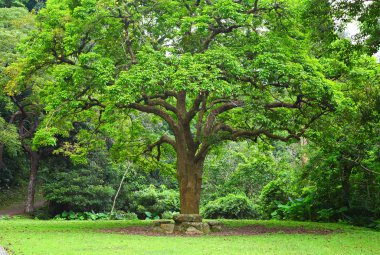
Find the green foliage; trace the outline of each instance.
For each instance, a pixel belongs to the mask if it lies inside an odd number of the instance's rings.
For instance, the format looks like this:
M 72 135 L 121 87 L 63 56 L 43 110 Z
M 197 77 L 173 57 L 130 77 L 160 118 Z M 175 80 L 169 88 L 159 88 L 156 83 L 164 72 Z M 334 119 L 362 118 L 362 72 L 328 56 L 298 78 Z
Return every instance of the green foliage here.
M 177 215 L 178 213 L 179 215 L 179 212 L 165 211 L 166 212 L 162 213 L 161 218 L 164 219 L 173 219 L 173 216 Z
M 116 216 L 111 216 L 111 219 L 116 218 L 114 219 L 121 220 L 138 220 L 138 218 L 137 214 L 129 212 L 117 211 L 115 215 Z
M 271 214 L 273 218 L 277 218 L 282 217 L 283 219 L 294 220 L 302 220 L 304 221 L 309 220 L 309 222 L 312 218 L 311 212 L 314 201 L 312 196 L 308 196 L 304 198 L 291 199 L 290 197 L 288 203 L 284 204 L 278 203 L 277 207 L 279 208 Z
M 55 216 L 54 219 L 57 220 L 93 220 L 91 221 L 100 220 L 110 220 L 108 219 L 117 220 L 135 220 L 137 219 L 137 215 L 133 213 L 126 213 L 122 211 L 115 212 L 112 216 L 108 213 L 95 213 L 94 211 L 88 212 L 81 212 L 77 213 L 72 211 L 64 211 L 60 214 Z
M 179 211 L 179 194 L 177 191 L 169 189 L 162 185 L 158 188 L 153 185 L 151 185 L 145 188 L 134 192 L 130 207 L 132 211 L 136 212 L 140 218 L 144 218 L 153 219 L 162 216 L 163 213 L 169 211 Z
M 15 126 L 11 124 L 6 123 L 4 119 L 0 116 L 0 144 L 4 146 L 8 154 L 12 156 L 16 156 L 19 151 L 20 153 L 21 149 L 21 145 L 18 133 Z
M 89 165 L 81 166 L 72 166 L 70 163 L 60 160 L 61 166 L 56 165 L 56 169 L 52 169 L 46 173 L 43 188 L 45 197 L 55 209 L 55 211 L 70 210 L 78 212 L 95 211 L 103 211 L 110 210 L 113 196 L 116 192 L 113 188 L 113 173 L 109 166 L 100 164 L 98 166 L 94 160 Z
M 280 154 L 280 147 L 276 153 L 274 147 L 267 144 L 261 141 L 256 142 L 246 141 L 240 142 L 228 142 L 214 149 L 210 154 L 205 162 L 204 179 L 204 183 L 202 191 L 203 204 L 216 199 L 220 196 L 224 196 L 230 193 L 245 193 L 251 200 L 257 200 L 260 194 L 261 189 L 283 171 L 287 170 L 289 165 L 285 162 L 286 154 L 279 157 L 274 154 Z
M 256 217 L 256 212 L 254 207 L 252 203 L 246 195 L 242 194 L 228 194 L 227 196 L 219 198 L 213 201 L 208 202 L 202 209 L 202 216 L 206 218 L 215 218 L 236 219 L 247 219 Z
M 269 219 L 272 217 L 272 213 L 277 209 L 277 205 L 280 201 L 280 203 L 288 201 L 287 200 L 287 196 L 285 191 L 284 190 L 284 183 L 278 180 L 274 180 L 265 185 L 264 187 L 261 191 L 258 203 L 260 214 L 260 216 L 264 219 Z
M 89 220 L 93 221 L 100 220 L 136 220 L 138 219 L 136 214 L 122 211 L 118 211 L 113 213 L 114 214 L 106 213 L 101 213 L 103 212 L 95 213 L 94 211 L 88 212 L 79 212 L 67 211 L 63 211 L 62 213 L 55 216 L 54 219 L 57 220 Z
M 40 8 L 42 4 L 36 0 L 0 0 L 0 8 L 4 8 L 19 7 L 26 7 L 30 10 L 32 10 L 36 5 Z
M 203 194 L 205 213 L 211 217 L 250 217 L 251 201 L 258 202 L 260 217 L 267 219 L 275 217 L 290 219 L 330 221 L 344 220 L 354 224 L 372 225 L 380 215 L 379 169 L 380 155 L 380 103 L 379 64 L 362 52 L 375 52 L 378 48 L 378 2 L 365 5 L 363 1 L 321 1 L 313 0 L 259 1 L 255 12 L 252 1 L 199 1 L 199 5 L 177 0 L 149 1 L 72 1 L 48 0 L 45 9 L 39 10 L 37 27 L 25 8 L 0 9 L 0 83 L 4 84 L 6 94 L 0 93 L 0 143 L 5 145 L 5 168 L 1 167 L 0 186 L 8 186 L 16 172 L 10 162 L 20 149 L 20 141 L 15 126 L 7 123 L 16 110 L 7 96 L 13 96 L 22 102 L 30 116 L 21 120 L 20 131 L 35 125 L 24 144 L 36 150 L 46 146 L 54 147 L 60 162 L 68 156 L 77 166 L 66 162 L 59 166 L 47 161 L 49 168 L 42 176 L 46 197 L 57 212 L 72 210 L 79 213 L 69 213 L 63 218 L 85 219 L 84 211 L 106 211 L 110 206 L 121 170 L 109 165 L 109 160 L 104 164 L 88 158 L 95 147 L 120 164 L 125 160 L 133 158 L 137 166 L 127 175 L 115 208 L 137 213 L 140 218 L 166 218 L 179 209 L 178 194 L 175 190 L 175 149 L 165 145 L 161 146 L 162 162 L 158 165 L 148 158 L 138 157 L 145 149 L 145 144 L 151 144 L 164 134 L 173 139 L 173 125 L 162 122 L 162 115 L 153 117 L 147 114 L 165 110 L 175 123 L 182 118 L 177 113 L 178 96 L 168 96 L 174 92 L 186 92 L 184 112 L 192 108 L 200 94 L 208 95 L 196 110 L 205 109 L 204 113 L 196 112 L 188 125 L 190 140 L 204 148 L 213 149 L 205 164 Z M 336 16 L 345 24 L 358 16 L 364 47 L 339 37 L 334 28 Z M 211 135 L 205 132 L 206 120 L 225 102 L 243 102 L 241 106 L 215 115 L 215 120 L 208 124 L 216 133 Z M 294 145 L 273 144 L 272 139 L 288 140 L 301 135 L 311 143 L 310 148 L 303 150 Z M 143 114 L 132 111 L 133 102 L 151 109 Z M 257 145 L 248 142 L 217 145 L 226 140 L 244 140 L 251 137 Z M 0 1 L 0 6 L 22 6 L 18 1 Z M 257 135 L 237 136 L 247 130 Z M 303 154 L 309 161 L 299 162 Z M 151 153 L 160 153 L 155 147 Z
M 342 0 L 334 0 L 331 1 L 333 8 L 332 15 L 339 20 L 341 28 L 343 27 L 353 20 L 357 20 L 360 33 L 354 38 L 357 43 L 363 44 L 368 52 L 372 54 L 376 53 L 379 49 L 380 39 L 378 35 L 380 30 L 380 25 L 378 19 L 380 15 L 380 5 L 379 1 L 369 1 L 369 2 L 361 0 L 344 1 Z
M 17 60 L 20 55 L 17 50 L 17 46 L 27 35 L 33 28 L 34 24 L 34 20 L 32 15 L 28 13 L 27 9 L 20 7 L 14 7 L 10 8 L 0 8 L 0 44 L 1 46 L 0 51 L 2 55 L 0 59 L 0 67 L 1 95 L 4 88 L 3 86 L 8 82 L 9 76 L 13 76 L 16 74 L 10 70 L 6 76 L 5 68 Z M 1 7 L 1 1 L 0 4 Z
M 12 216 L 8 215 L 2 215 L 0 218 L 0 220 L 8 220 L 12 219 Z
M 145 214 L 145 219 L 148 220 L 156 220 L 160 219 L 160 217 L 157 212 L 154 212 L 152 213 L 148 211 L 146 211 Z M 142 209 L 140 206 L 138 209 Z

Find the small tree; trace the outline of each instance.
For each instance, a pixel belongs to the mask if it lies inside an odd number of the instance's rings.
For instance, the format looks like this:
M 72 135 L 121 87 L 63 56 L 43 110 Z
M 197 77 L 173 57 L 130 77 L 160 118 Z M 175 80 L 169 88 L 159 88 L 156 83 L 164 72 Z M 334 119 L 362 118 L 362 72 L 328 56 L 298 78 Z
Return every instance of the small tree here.
M 168 131 L 147 149 L 152 150 L 166 144 L 173 147 L 177 155 L 177 175 L 180 188 L 180 200 L 181 214 L 199 213 L 203 166 L 206 156 L 213 146 L 226 140 L 251 139 L 265 139 L 286 141 L 299 138 L 319 118 L 331 109 L 331 83 L 319 71 L 319 62 L 308 53 L 307 30 L 297 25 L 300 15 L 290 0 L 283 4 L 270 1 L 234 1 L 230 0 L 182 1 L 174 0 L 152 1 L 64 1 L 52 0 L 47 2 L 47 7 L 39 13 L 39 32 L 34 34 L 27 45 L 25 66 L 16 82 L 20 83 L 31 73 L 43 69 L 52 76 L 52 81 L 46 83 L 41 93 L 49 116 L 46 127 L 39 130 L 39 137 L 50 137 L 56 133 L 49 128 L 56 119 L 59 126 L 64 118 L 77 120 L 83 117 L 90 118 L 87 112 L 91 111 L 102 122 L 116 121 L 113 116 L 119 112 L 134 110 L 155 115 L 168 124 Z

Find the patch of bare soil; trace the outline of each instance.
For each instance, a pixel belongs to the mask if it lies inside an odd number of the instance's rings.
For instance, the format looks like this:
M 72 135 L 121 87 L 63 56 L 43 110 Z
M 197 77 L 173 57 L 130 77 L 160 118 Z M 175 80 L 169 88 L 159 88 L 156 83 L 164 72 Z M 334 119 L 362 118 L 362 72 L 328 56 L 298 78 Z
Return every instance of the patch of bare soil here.
M 25 204 L 23 203 L 18 203 L 10 206 L 6 209 L 0 210 L 0 216 L 9 215 L 7 216 L 22 215 L 24 214 L 24 210 Z M 45 201 L 41 200 L 42 201 L 36 201 L 34 205 L 35 210 L 40 208 L 45 205 Z
M 214 236 L 239 236 L 244 235 L 248 236 L 255 235 L 259 235 L 271 233 L 297 234 L 305 234 L 326 235 L 334 233 L 334 230 L 322 229 L 309 229 L 302 227 L 294 227 L 290 228 L 278 227 L 273 227 L 269 228 L 262 225 L 251 225 L 248 226 L 233 228 L 224 227 L 221 232 L 212 232 L 207 235 Z M 148 226 L 133 226 L 125 228 L 104 229 L 100 232 L 109 233 L 116 233 L 130 235 L 160 236 L 188 236 L 190 235 L 175 233 L 169 234 L 153 231 L 153 228 Z
M 219 232 L 211 233 L 214 235 L 222 236 L 241 235 L 258 235 L 270 233 L 274 233 L 295 234 L 308 234 L 325 235 L 333 233 L 334 231 L 326 229 L 309 229 L 302 227 L 294 227 L 290 228 L 278 227 L 273 227 L 269 228 L 262 225 L 250 225 L 252 226 L 247 226 L 236 228 L 226 228 Z

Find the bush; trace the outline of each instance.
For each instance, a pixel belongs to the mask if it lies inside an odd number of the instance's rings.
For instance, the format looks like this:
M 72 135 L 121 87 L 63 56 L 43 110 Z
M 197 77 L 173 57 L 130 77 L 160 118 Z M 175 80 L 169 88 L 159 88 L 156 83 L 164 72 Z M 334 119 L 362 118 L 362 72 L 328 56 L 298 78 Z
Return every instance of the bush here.
M 277 210 L 278 206 L 277 206 L 279 202 L 282 203 L 286 203 L 287 201 L 287 197 L 285 192 L 282 187 L 282 183 L 278 180 L 274 180 L 265 185 L 260 194 L 259 200 L 258 202 L 260 214 L 261 218 L 265 219 L 269 219 L 272 217 L 272 213 Z
M 179 212 L 166 211 L 163 213 L 162 214 L 161 218 L 164 219 L 173 219 L 173 216 L 179 214 Z
M 108 213 L 95 213 L 94 211 L 88 212 L 81 212 L 65 211 L 55 216 L 54 219 L 59 220 L 110 220 L 108 219 L 115 220 L 136 220 L 138 219 L 136 214 L 134 213 L 129 213 L 122 211 L 118 211 L 112 214 Z
M 179 211 L 179 195 L 178 191 L 168 189 L 163 185 L 157 188 L 153 185 L 151 185 L 144 189 L 134 192 L 133 197 L 133 202 L 132 211 L 134 211 L 138 214 L 139 218 L 148 218 L 152 219 L 160 217 L 166 211 Z
M 284 204 L 278 203 L 278 209 L 272 213 L 272 217 L 281 219 L 296 220 L 312 220 L 312 213 L 311 209 L 313 205 L 313 197 L 311 196 L 304 197 L 306 198 L 289 199 L 288 203 Z M 325 213 L 326 215 L 326 212 L 322 212 Z
M 43 189 L 46 200 L 50 202 L 49 204 L 52 211 L 55 214 L 65 211 L 86 212 L 94 210 L 98 212 L 107 211 L 111 208 L 112 198 L 115 192 L 112 186 L 112 181 L 110 177 L 112 169 L 93 163 L 86 166 L 74 166 L 67 164 L 53 170 L 46 174 Z
M 48 220 L 52 218 L 53 218 L 54 214 L 51 214 L 50 210 L 49 210 L 48 206 L 44 206 L 38 209 L 33 211 L 31 215 L 33 217 L 36 219 L 43 220 Z
M 112 214 L 111 218 L 117 220 L 138 220 L 137 214 L 128 212 L 121 211 L 117 211 L 117 212 Z
M 202 213 L 203 217 L 208 218 L 216 218 L 237 219 L 244 219 L 251 218 L 255 217 L 255 211 L 252 203 L 249 199 L 245 194 L 228 194 L 227 196 L 219 198 L 213 201 L 208 202 L 202 209 Z

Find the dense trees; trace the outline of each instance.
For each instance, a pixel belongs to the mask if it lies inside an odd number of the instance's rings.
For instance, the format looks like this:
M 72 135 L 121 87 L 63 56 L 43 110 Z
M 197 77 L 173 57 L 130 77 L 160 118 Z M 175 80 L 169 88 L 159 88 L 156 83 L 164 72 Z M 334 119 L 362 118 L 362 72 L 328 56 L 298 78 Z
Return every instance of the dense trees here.
M 116 111 L 132 109 L 156 115 L 168 124 L 168 130 L 148 149 L 158 148 L 158 154 L 163 143 L 168 144 L 175 149 L 177 156 L 177 172 L 181 196 L 181 213 L 198 213 L 204 161 L 209 150 L 220 141 L 264 137 L 270 139 L 286 141 L 299 138 L 321 116 L 333 109 L 331 83 L 320 72 L 317 62 L 308 52 L 307 39 L 296 25 L 299 18 L 296 6 L 268 2 L 238 3 L 228 1 L 184 3 L 176 1 L 151 2 L 119 2 L 115 3 L 101 2 L 66 3 L 50 1 L 39 16 L 41 31 L 30 42 L 31 48 L 26 52 L 25 67 L 20 74 L 22 79 L 31 71 L 45 69 L 55 81 L 44 85 L 46 108 L 52 116 L 72 115 L 76 112 L 94 108 L 99 113 L 112 114 Z M 116 42 L 110 46 L 109 41 Z
M 13 124 L 17 126 L 17 135 L 13 135 L 13 143 L 21 141 L 22 147 L 29 157 L 30 163 L 30 173 L 27 202 L 26 203 L 26 212 L 33 212 L 33 205 L 37 174 L 40 158 L 42 154 L 42 149 L 32 150 L 31 141 L 38 126 L 40 119 L 42 107 L 38 104 L 38 98 L 33 92 L 33 82 L 29 82 L 26 86 L 18 87 L 17 90 L 13 90 L 9 87 L 5 86 L 3 88 L 9 97 L 2 96 L 1 99 L 3 101 L 2 110 L 2 115 L 0 118 L 4 118 L 4 124 L 10 131 Z M 26 37 L 29 31 L 33 29 L 34 19 L 23 7 L 14 7 L 7 9 L 0 9 L 2 20 L 2 42 L 1 74 L 0 78 L 3 84 L 7 84 L 14 74 L 14 71 L 11 65 L 20 56 L 16 50 L 16 46 L 22 39 Z M 9 150 L 15 150 L 17 146 L 8 142 L 0 145 L 0 154 L 3 155 L 3 151 L 4 145 Z
M 370 211 L 378 205 L 378 170 L 379 64 L 365 53 L 374 53 L 378 46 L 373 20 L 376 15 L 375 2 L 360 8 L 364 1 L 353 1 L 348 12 L 339 1 L 228 1 L 106 1 L 63 1 L 51 0 L 38 12 L 36 30 L 27 29 L 31 36 L 19 48 L 20 59 L 14 63 L 16 55 L 10 55 L 1 77 L 6 93 L 1 98 L 5 109 L 0 124 L 8 129 L 0 135 L 0 142 L 7 148 L 18 148 L 20 142 L 31 159 L 32 171 L 40 162 L 40 158 L 54 151 L 62 157 L 70 157 L 75 165 L 68 164 L 59 171 L 45 171 L 45 193 L 47 198 L 64 209 L 92 208 L 99 210 L 111 200 L 115 179 L 103 175 L 113 171 L 127 159 L 153 170 L 143 184 L 133 178 L 122 191 L 119 207 L 136 212 L 143 218 L 144 211 L 157 206 L 143 202 L 143 197 L 176 196 L 146 185 L 154 181 L 157 187 L 166 182 L 173 188 L 177 188 L 171 181 L 173 168 L 178 181 L 181 213 L 198 213 L 202 204 L 209 215 L 228 217 L 232 215 L 248 215 L 264 217 L 292 217 L 296 219 L 316 219 L 327 211 L 354 207 L 357 192 L 364 192 L 360 183 L 366 183 Z M 363 36 L 368 39 L 364 44 L 356 44 L 340 37 L 336 30 L 336 17 L 343 13 L 341 22 L 347 22 L 359 14 Z M 90 156 L 96 151 L 117 162 L 112 168 L 94 166 Z M 71 186 L 83 190 L 81 201 L 90 199 L 89 203 L 73 203 Z M 148 158 L 141 157 L 140 152 L 150 153 L 165 162 L 160 165 L 148 164 Z M 19 38 L 10 35 L 9 47 L 12 54 Z M 99 193 L 80 188 L 79 182 L 96 188 Z M 333 187 L 334 199 L 325 200 L 328 187 Z M 302 138 L 308 145 L 289 144 Z M 15 130 L 11 123 L 18 124 L 18 135 Z M 149 144 L 141 150 L 141 141 Z M 289 197 L 298 199 L 286 204 Z M 246 213 L 239 214 L 239 208 L 243 208 Z M 90 197 L 96 193 L 101 199 Z M 200 203 L 202 189 L 204 202 Z

